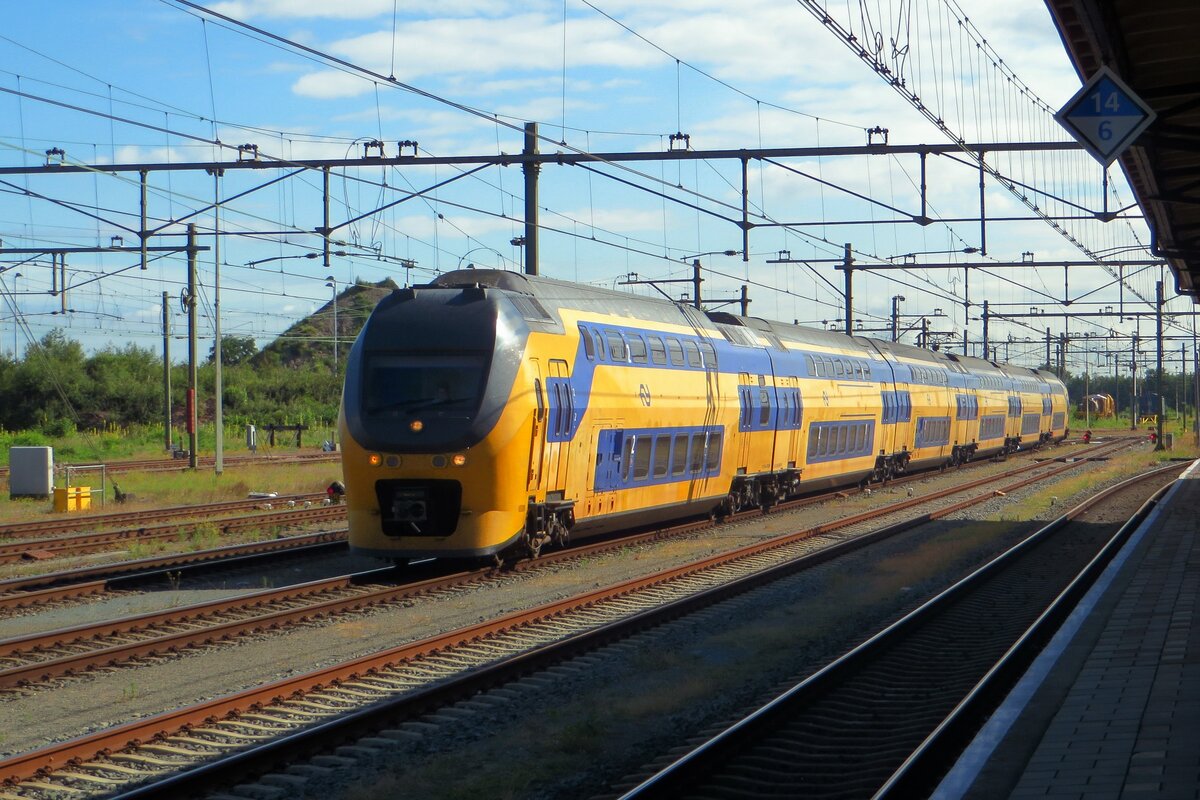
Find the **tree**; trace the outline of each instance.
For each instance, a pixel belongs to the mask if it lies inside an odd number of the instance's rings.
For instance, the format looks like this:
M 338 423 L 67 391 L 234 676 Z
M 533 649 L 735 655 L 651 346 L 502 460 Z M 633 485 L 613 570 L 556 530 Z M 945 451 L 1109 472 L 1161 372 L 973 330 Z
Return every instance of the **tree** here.
M 253 337 L 231 336 L 222 336 L 221 340 L 222 350 L 221 357 L 223 366 L 232 366 L 240 364 L 250 359 L 259 351 Z M 215 344 L 211 349 L 206 363 L 213 363 L 215 358 Z

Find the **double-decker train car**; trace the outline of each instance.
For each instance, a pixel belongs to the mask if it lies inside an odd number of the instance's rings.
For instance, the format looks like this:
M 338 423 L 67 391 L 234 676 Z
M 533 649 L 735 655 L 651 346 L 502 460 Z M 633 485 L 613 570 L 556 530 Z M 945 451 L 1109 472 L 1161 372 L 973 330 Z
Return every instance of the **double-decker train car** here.
M 445 273 L 426 286 L 397 290 L 378 304 L 351 350 L 339 423 L 351 545 L 355 551 L 395 560 L 537 555 L 544 544 L 702 513 L 727 514 L 745 507 L 769 507 L 785 497 L 812 490 L 889 478 L 912 469 L 956 464 L 1066 437 L 1066 387 L 1054 375 L 979 359 L 728 314 L 561 281 L 489 269 Z

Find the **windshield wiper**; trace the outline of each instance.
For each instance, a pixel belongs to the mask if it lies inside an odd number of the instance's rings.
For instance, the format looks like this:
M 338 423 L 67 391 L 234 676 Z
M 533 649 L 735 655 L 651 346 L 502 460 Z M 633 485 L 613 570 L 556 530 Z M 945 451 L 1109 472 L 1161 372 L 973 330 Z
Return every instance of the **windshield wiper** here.
M 469 396 L 462 397 L 449 397 L 441 398 L 429 397 L 404 400 L 368 408 L 368 413 L 372 414 L 395 409 L 400 409 L 409 413 L 438 406 L 465 402 L 471 400 Z

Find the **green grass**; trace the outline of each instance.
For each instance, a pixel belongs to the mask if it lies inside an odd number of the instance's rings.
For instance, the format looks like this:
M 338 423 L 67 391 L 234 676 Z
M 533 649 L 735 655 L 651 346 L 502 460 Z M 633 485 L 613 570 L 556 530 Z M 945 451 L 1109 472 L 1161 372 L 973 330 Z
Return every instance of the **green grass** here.
M 1069 420 L 1069 426 L 1073 434 L 1082 434 L 1083 430 L 1089 428 L 1094 431 L 1103 430 L 1130 430 L 1132 426 L 1128 412 L 1118 417 L 1099 418 L 1092 416 L 1089 422 L 1084 415 L 1073 412 Z M 1186 429 L 1182 417 L 1169 413 L 1164 420 L 1164 432 L 1170 432 L 1179 435 L 1187 433 L 1193 429 L 1194 417 L 1189 414 Z M 1140 430 L 1148 430 L 1150 426 L 1140 424 L 1136 427 Z
M 9 431 L 0 429 L 0 466 L 9 464 L 9 448 L 16 446 L 53 446 L 55 464 L 78 463 L 101 463 L 119 460 L 134 460 L 164 458 L 169 456 L 165 444 L 165 434 L 161 425 L 132 425 L 123 427 L 110 426 L 100 429 L 73 431 L 62 436 L 52 437 L 38 431 Z M 277 433 L 275 447 L 269 449 L 267 433 L 259 431 L 259 454 L 269 451 L 280 455 L 296 452 L 293 434 Z M 247 453 L 244 428 L 225 425 L 224 453 L 242 455 Z M 333 427 L 314 427 L 304 432 L 302 440 L 305 452 L 315 450 L 322 441 L 335 438 Z M 211 425 L 200 425 L 197 452 L 205 457 L 215 453 L 215 428 Z M 172 443 L 186 449 L 189 438 L 183 431 L 175 430 Z
M 54 515 L 51 500 L 23 499 L 11 500 L 6 491 L 0 491 L 0 522 L 14 522 L 44 519 L 48 516 L 77 516 L 81 514 L 126 511 L 247 499 L 249 492 L 275 492 L 282 495 L 324 492 L 329 483 L 342 478 L 340 461 L 317 463 L 299 463 L 283 462 L 228 466 L 219 477 L 212 468 L 162 472 L 131 472 L 108 476 L 107 495 L 103 509 L 99 500 L 99 473 L 82 473 L 79 484 L 93 486 L 91 511 Z M 219 537 L 214 527 L 200 525 L 190 538 L 199 544 Z M 111 484 L 115 476 L 123 491 L 134 496 L 121 506 L 114 502 Z

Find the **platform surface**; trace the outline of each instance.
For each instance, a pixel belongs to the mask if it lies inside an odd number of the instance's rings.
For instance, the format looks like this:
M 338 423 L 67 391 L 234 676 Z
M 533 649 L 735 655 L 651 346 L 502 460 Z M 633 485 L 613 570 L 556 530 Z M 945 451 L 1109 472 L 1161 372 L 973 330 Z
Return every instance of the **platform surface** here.
M 1200 614 L 1200 462 L 1193 463 L 1133 536 L 1001 707 L 968 748 L 934 795 L 940 798 L 1042 798 L 1096 800 L 1103 798 L 1182 798 L 1200 800 Z

